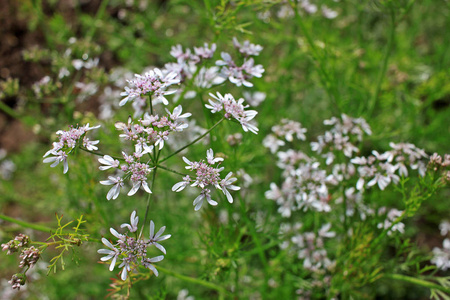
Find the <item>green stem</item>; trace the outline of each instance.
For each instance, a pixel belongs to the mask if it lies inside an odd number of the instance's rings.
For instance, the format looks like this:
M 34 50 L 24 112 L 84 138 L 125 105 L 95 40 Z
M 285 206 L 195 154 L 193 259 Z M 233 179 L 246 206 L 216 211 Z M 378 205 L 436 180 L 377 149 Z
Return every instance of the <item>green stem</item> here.
M 382 66 L 378 75 L 377 81 L 374 92 L 370 100 L 368 110 L 368 117 L 372 116 L 374 110 L 379 97 L 380 92 L 382 83 L 385 76 L 389 58 L 391 54 L 393 48 L 395 37 L 395 12 L 391 10 L 390 14 L 391 20 L 390 32 L 388 42 L 386 47 L 385 54 L 383 59 Z
M 79 149 L 86 152 L 99 156 L 102 156 L 102 158 L 105 154 L 98 152 L 96 152 L 89 150 L 86 148 L 82 146 L 79 146 Z M 119 160 L 124 160 L 123 156 L 122 158 L 114 156 L 110 156 L 113 158 Z
M 147 201 L 146 210 L 143 224 L 141 228 L 140 235 L 139 233 L 139 238 L 141 237 L 146 223 L 147 221 L 149 208 L 150 206 L 151 194 L 152 196 L 151 192 L 148 196 Z M 152 189 L 154 188 L 154 184 L 156 173 L 158 167 L 156 166 L 154 170 L 153 170 L 151 186 L 150 185 L 150 189 Z
M 188 174 L 181 173 L 177 171 L 171 169 L 161 165 L 157 165 L 156 167 L 160 168 L 173 173 L 176 174 L 183 176 L 187 176 Z
M 20 119 L 20 115 L 15 111 L 7 105 L 0 100 L 0 109 L 8 115 L 16 119 Z
M 204 137 L 216 127 L 226 118 L 224 117 L 221 119 L 208 130 L 203 134 L 199 137 L 197 138 L 193 141 L 181 148 L 177 150 L 168 156 L 162 159 L 162 160 L 158 162 L 161 163 L 165 161 L 171 157 L 177 154 L 185 149 L 191 145 L 194 144 L 200 140 Z
M 5 221 L 17 224 L 23 227 L 28 228 L 39 231 L 51 233 L 52 231 L 54 232 L 55 230 L 51 228 L 41 225 L 39 225 L 18 220 L 11 217 L 0 214 L 0 219 L 4 220 Z
M 384 274 L 383 277 L 387 279 L 391 279 L 398 280 L 410 283 L 428 288 L 442 291 L 448 294 L 450 294 L 450 288 L 443 286 L 439 285 L 435 283 L 418 278 L 408 276 L 399 274 Z
M 221 293 L 226 294 L 230 296 L 234 296 L 224 288 L 218 285 L 200 279 L 187 276 L 178 273 L 165 268 L 160 266 L 158 266 L 158 270 L 166 274 L 190 283 L 201 285 L 208 288 L 213 289 L 220 292 Z

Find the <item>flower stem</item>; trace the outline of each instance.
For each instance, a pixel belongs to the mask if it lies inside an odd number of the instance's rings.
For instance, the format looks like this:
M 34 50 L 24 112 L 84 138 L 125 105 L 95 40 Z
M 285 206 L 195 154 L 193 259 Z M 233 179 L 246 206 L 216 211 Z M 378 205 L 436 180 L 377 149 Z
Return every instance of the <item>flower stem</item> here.
M 230 296 L 234 296 L 224 288 L 218 285 L 200 279 L 187 276 L 178 273 L 165 268 L 158 265 L 158 270 L 166 274 L 182 280 L 188 282 L 204 286 L 205 287 L 218 291 L 222 294 L 226 294 Z
M 181 148 L 177 150 L 171 154 L 159 161 L 159 163 L 161 163 L 165 161 L 171 157 L 177 154 L 185 149 L 191 145 L 194 144 L 200 140 L 204 137 L 216 127 L 224 120 L 225 120 L 225 117 L 224 117 L 221 119 L 208 130 L 203 134 L 199 137 L 197 138 L 193 141 Z
M 160 168 L 173 173 L 183 176 L 187 176 L 189 174 L 185 174 L 171 169 L 161 165 L 156 165 L 158 166 L 154 166 Z
M 139 238 L 141 237 L 146 223 L 147 221 L 149 208 L 150 206 L 151 194 L 152 196 L 151 192 L 148 196 L 147 201 L 147 203 L 145 215 L 143 224 L 141 228 L 141 230 L 139 234 Z M 154 184 L 156 173 L 158 166 L 155 166 L 155 168 L 152 173 L 152 180 L 150 189 L 152 189 L 154 188 Z
M 79 149 L 86 152 L 99 156 L 102 156 L 102 158 L 105 154 L 99 152 L 95 152 L 91 150 L 89 150 L 86 148 L 82 146 L 79 146 Z M 112 156 L 110 156 L 113 158 L 119 160 L 124 160 L 123 156 L 122 158 L 120 157 Z
M 450 288 L 428 281 L 418 278 L 408 276 L 399 274 L 384 274 L 383 277 L 387 279 L 391 279 L 398 280 L 410 283 L 424 287 L 431 289 L 439 290 L 444 292 L 450 294 Z
M 41 225 L 39 225 L 23 221 L 15 219 L 11 217 L 0 214 L 0 219 L 4 220 L 5 221 L 17 224 L 23 227 L 28 228 L 39 231 L 51 233 L 52 231 L 56 231 L 51 228 Z

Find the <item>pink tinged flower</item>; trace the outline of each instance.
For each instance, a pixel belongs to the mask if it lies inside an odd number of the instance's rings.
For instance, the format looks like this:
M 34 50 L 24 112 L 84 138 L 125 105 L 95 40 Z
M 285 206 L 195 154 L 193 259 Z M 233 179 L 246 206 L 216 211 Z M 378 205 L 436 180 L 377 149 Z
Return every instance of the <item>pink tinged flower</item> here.
M 193 205 L 195 206 L 194 210 L 197 211 L 201 208 L 204 200 L 206 199 L 209 204 L 213 206 L 216 206 L 218 203 L 215 201 L 211 199 L 210 192 L 208 189 L 204 189 L 198 197 L 193 201 Z
M 119 177 L 108 176 L 108 180 L 102 181 L 99 182 L 103 185 L 113 185 L 113 186 L 109 191 L 106 196 L 107 200 L 115 199 L 119 196 L 121 187 L 123 187 L 124 186 L 123 179 Z
M 114 268 L 119 254 L 119 250 L 114 247 L 106 238 L 102 238 L 102 242 L 110 249 L 100 249 L 97 251 L 99 254 L 103 254 L 107 255 L 103 257 L 99 260 L 103 261 L 107 261 L 111 259 L 112 259 L 109 269 L 111 271 L 113 271 Z
M 105 165 L 98 168 L 101 170 L 106 170 L 112 168 L 118 168 L 120 163 L 119 162 L 118 160 L 114 159 L 110 156 L 108 155 L 104 155 L 103 158 L 99 158 L 98 160 L 101 164 Z
M 61 149 L 61 151 L 50 153 L 48 154 L 52 154 L 56 156 L 50 157 L 48 157 L 43 160 L 44 163 L 53 163 L 50 165 L 52 168 L 55 167 L 61 162 L 63 163 L 63 173 L 66 174 L 68 170 L 67 154 L 63 151 Z M 47 152 L 46 155 L 48 155 Z
M 136 216 L 136 211 L 133 211 L 130 217 L 130 224 L 125 223 L 120 226 L 122 228 L 126 227 L 131 232 L 136 232 L 138 228 L 137 225 L 140 217 Z
M 155 229 L 155 225 L 152 220 L 151 222 L 150 220 L 150 228 L 149 245 L 153 245 L 165 254 L 166 254 L 166 251 L 164 247 L 157 242 L 160 242 L 168 239 L 172 236 L 170 234 L 162 236 L 161 236 L 164 232 L 166 228 L 166 226 L 161 227 L 159 231 L 155 234 L 154 233 Z

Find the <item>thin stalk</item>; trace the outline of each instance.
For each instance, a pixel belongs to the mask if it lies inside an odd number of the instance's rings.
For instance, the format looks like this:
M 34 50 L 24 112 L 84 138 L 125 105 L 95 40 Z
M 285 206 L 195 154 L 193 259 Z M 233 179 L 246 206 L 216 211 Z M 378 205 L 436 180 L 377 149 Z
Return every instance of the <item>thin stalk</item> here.
M 410 283 L 424 287 L 431 289 L 439 290 L 444 292 L 450 294 L 450 288 L 441 285 L 428 281 L 418 278 L 408 276 L 399 274 L 384 274 L 383 277 L 387 279 L 391 279 L 398 280 Z
M 234 296 L 223 287 L 216 284 L 205 281 L 200 279 L 187 276 L 178 273 L 160 266 L 158 266 L 158 270 L 166 274 L 182 280 L 191 283 L 200 285 L 217 291 L 223 294 L 227 294 L 229 296 Z
M 224 117 L 221 119 L 208 130 L 203 134 L 199 137 L 197 138 L 193 141 L 179 149 L 174 152 L 166 157 L 159 161 L 159 163 L 161 163 L 165 161 L 171 157 L 177 154 L 185 149 L 191 145 L 194 144 L 200 140 L 213 130 L 216 127 L 224 120 L 225 120 L 225 117 Z
M 19 114 L 7 105 L 1 101 L 0 102 L 0 109 L 8 115 L 16 119 L 20 119 L 22 117 Z
M 141 228 L 140 235 L 139 233 L 139 238 L 141 237 L 146 223 L 147 221 L 149 208 L 150 206 L 151 195 L 153 194 L 149 194 L 147 199 L 147 203 L 145 215 L 143 224 Z M 152 189 L 154 188 L 154 184 L 156 173 L 158 167 L 154 167 L 156 168 L 153 171 L 152 180 L 150 189 Z
M 389 58 L 391 54 L 393 48 L 395 37 L 395 30 L 396 26 L 395 19 L 395 13 L 391 10 L 390 14 L 391 20 L 390 32 L 389 37 L 384 56 L 381 69 L 378 75 L 376 86 L 369 103 L 368 112 L 368 117 L 372 116 L 374 110 L 379 97 L 380 92 L 382 83 L 385 76 Z
M 0 214 L 0 219 L 1 219 L 8 222 L 14 223 L 23 227 L 28 228 L 39 231 L 46 232 L 50 233 L 55 231 L 54 229 L 41 225 L 39 225 L 15 219 L 11 217 Z
M 160 168 L 173 173 L 176 174 L 183 176 L 187 176 L 189 174 L 185 174 L 171 169 L 161 165 L 156 165 L 156 167 Z
M 150 111 L 150 115 L 153 115 L 153 107 L 152 102 L 151 95 L 149 95 L 149 103 Z
M 95 152 L 91 150 L 89 150 L 86 148 L 82 146 L 80 146 L 79 149 L 86 152 L 99 156 L 102 156 L 102 158 L 105 154 L 99 152 Z M 122 158 L 114 156 L 110 156 L 113 158 L 119 160 L 124 160 L 123 156 Z

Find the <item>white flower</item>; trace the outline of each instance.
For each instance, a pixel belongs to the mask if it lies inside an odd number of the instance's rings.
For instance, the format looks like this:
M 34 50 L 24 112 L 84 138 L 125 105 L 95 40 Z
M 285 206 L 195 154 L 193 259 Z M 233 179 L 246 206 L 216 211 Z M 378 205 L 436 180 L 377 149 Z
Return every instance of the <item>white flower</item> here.
M 154 235 L 155 225 L 152 220 L 151 222 L 150 220 L 150 234 L 149 239 L 150 239 L 148 243 L 149 245 L 153 245 L 165 254 L 166 254 L 166 251 L 164 247 L 157 242 L 160 242 L 168 239 L 172 236 L 170 234 L 162 236 L 160 236 L 164 233 L 166 226 L 161 227 L 159 231 L 155 234 Z
M 126 227 L 131 232 L 136 232 L 138 228 L 137 226 L 139 218 L 140 217 L 136 216 L 136 211 L 133 211 L 130 217 L 130 224 L 125 223 L 120 226 L 122 228 Z
M 44 163 L 53 163 L 50 165 L 52 168 L 57 166 L 60 162 L 63 162 L 63 173 L 66 174 L 68 170 L 67 154 L 64 151 L 60 150 L 62 151 L 55 152 L 51 152 L 51 154 L 56 155 L 52 157 L 48 157 L 43 160 Z M 46 156 L 49 154 L 47 151 Z
M 119 177 L 108 176 L 109 180 L 101 181 L 99 182 L 103 185 L 113 185 L 113 186 L 109 191 L 106 198 L 107 198 L 107 200 L 115 199 L 119 196 L 121 187 L 123 187 L 124 183 L 123 184 L 123 179 Z
M 110 156 L 108 155 L 104 155 L 103 158 L 99 158 L 98 160 L 100 163 L 106 165 L 104 166 L 100 166 L 99 169 L 102 170 L 106 170 L 110 168 L 118 168 L 120 163 L 119 162 L 118 160 L 114 159 Z
M 215 163 L 223 161 L 225 159 L 218 157 L 219 158 L 214 158 L 214 154 L 212 149 L 210 148 L 211 149 L 207 150 L 207 159 L 208 163 L 212 165 L 212 164 L 216 164 Z
M 206 189 L 204 189 L 197 198 L 193 201 L 194 209 L 196 211 L 198 211 L 201 207 L 203 203 L 204 200 L 206 199 L 209 204 L 213 206 L 217 206 L 215 205 L 219 204 L 215 201 L 211 199 L 210 190 Z
M 110 249 L 99 249 L 97 252 L 100 254 L 107 254 L 99 260 L 103 261 L 107 261 L 111 259 L 112 259 L 109 269 L 111 271 L 113 271 L 114 268 L 119 254 L 120 253 L 119 250 L 114 247 L 106 238 L 102 238 L 102 242 Z
M 237 180 L 237 178 L 231 177 L 233 173 L 231 172 L 229 173 L 228 173 L 226 177 L 220 182 L 220 186 L 223 192 L 226 196 L 229 203 L 233 203 L 233 199 L 228 189 L 236 191 L 241 189 L 239 187 L 231 184 Z

